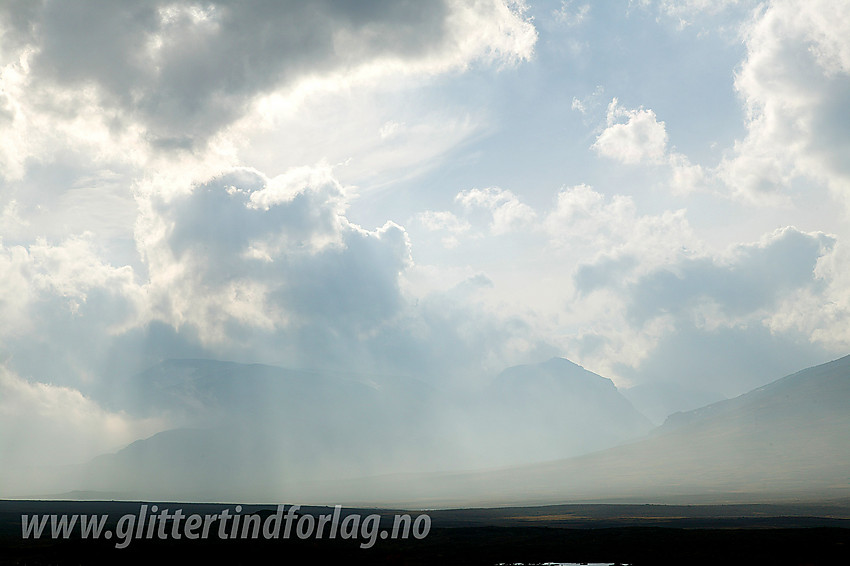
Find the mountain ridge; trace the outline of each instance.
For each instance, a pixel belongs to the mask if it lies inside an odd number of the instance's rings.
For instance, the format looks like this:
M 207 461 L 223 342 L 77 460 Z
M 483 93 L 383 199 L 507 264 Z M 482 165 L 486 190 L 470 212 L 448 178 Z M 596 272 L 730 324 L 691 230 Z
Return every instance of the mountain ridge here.
M 850 355 L 784 377 L 719 405 L 710 411 L 695 411 L 699 418 L 622 445 L 566 459 L 478 472 L 449 472 L 430 477 L 383 478 L 379 487 L 367 478 L 345 486 L 321 485 L 309 492 L 312 496 L 357 493 L 363 500 L 412 505 L 453 506 L 489 506 L 561 503 L 571 501 L 642 501 L 646 503 L 680 501 L 723 502 L 786 499 L 834 499 L 850 497 Z
M 195 470 L 186 455 L 195 454 L 198 462 L 249 482 L 253 466 L 257 484 L 277 491 L 295 482 L 378 473 L 409 472 L 432 469 L 481 469 L 579 454 L 626 441 L 651 428 L 651 424 L 619 392 L 612 382 L 561 357 L 506 369 L 478 394 L 455 399 L 421 381 L 387 378 L 375 383 L 263 365 L 196 359 L 167 360 L 136 375 L 124 394 L 132 396 L 134 412 L 148 416 L 156 409 L 175 416 L 176 427 L 132 443 L 113 454 L 102 455 L 90 463 L 82 489 L 118 491 L 123 477 L 159 490 L 169 483 L 185 487 L 200 483 L 215 484 L 214 477 L 230 490 L 238 487 L 200 465 Z M 258 469 L 278 470 L 277 483 L 272 475 Z M 216 454 L 219 461 L 205 457 L 206 452 Z

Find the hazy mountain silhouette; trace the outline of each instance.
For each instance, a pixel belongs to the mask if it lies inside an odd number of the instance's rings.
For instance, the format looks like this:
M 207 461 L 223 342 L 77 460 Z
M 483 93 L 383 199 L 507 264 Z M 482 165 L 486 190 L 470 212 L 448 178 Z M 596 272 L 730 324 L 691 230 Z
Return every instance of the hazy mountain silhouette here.
M 644 415 L 658 425 L 662 424 L 673 413 L 693 410 L 726 399 L 723 395 L 680 383 L 667 381 L 641 384 L 622 390 L 622 394 Z
M 547 460 L 585 453 L 616 445 L 626 440 L 641 436 L 653 428 L 652 423 L 635 409 L 629 401 L 618 391 L 613 382 L 563 358 L 554 358 L 542 363 L 511 367 L 499 374 L 482 396 L 479 419 L 481 443 L 477 450 L 489 455 L 489 461 L 494 465 L 514 465 L 519 461 L 526 462 Z
M 408 502 L 426 501 L 433 505 L 537 503 L 586 499 L 618 499 L 650 501 L 803 498 L 850 497 L 850 355 L 838 360 L 799 372 L 732 399 L 673 416 L 646 439 L 579 457 L 545 463 L 486 472 L 425 475 L 414 478 L 382 478 L 379 485 L 369 480 L 337 487 L 339 497 L 355 492 L 364 500 Z M 323 486 L 326 493 L 333 487 Z
M 646 433 L 652 426 L 618 391 L 611 381 L 557 357 L 544 363 L 510 368 L 499 374 L 485 390 L 463 396 L 441 392 L 418 380 L 393 376 L 371 377 L 309 373 L 262 365 L 198 360 L 168 360 L 118 385 L 107 404 L 140 416 L 166 415 L 180 426 L 136 442 L 115 453 L 98 457 L 84 468 L 80 489 L 133 492 L 134 496 L 256 500 L 285 496 L 306 482 L 400 472 L 470 469 L 525 463 L 575 455 L 610 446 Z

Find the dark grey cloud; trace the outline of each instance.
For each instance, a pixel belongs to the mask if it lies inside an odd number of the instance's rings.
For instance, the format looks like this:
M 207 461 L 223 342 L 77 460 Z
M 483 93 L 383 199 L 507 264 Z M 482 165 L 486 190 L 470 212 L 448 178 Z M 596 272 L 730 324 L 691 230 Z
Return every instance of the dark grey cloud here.
M 352 224 L 346 216 L 345 191 L 326 169 L 303 168 L 270 179 L 251 169 L 233 169 L 197 185 L 188 193 L 165 200 L 153 199 L 150 232 L 139 233 L 151 278 L 151 294 L 158 302 L 158 318 L 187 331 L 221 358 L 272 363 L 303 368 L 374 371 L 432 378 L 445 382 L 495 373 L 511 363 L 533 361 L 559 353 L 536 335 L 529 324 L 517 318 L 501 317 L 480 306 L 476 295 L 493 283 L 481 273 L 449 290 L 414 300 L 402 290 L 403 273 L 413 264 L 406 230 L 391 222 L 371 231 Z
M 438 51 L 454 40 L 445 25 L 450 3 L 436 0 L 425 2 L 378 0 L 359 2 L 324 0 L 307 2 L 293 1 L 210 2 L 196 3 L 156 1 L 146 2 L 110 2 L 92 0 L 75 2 L 15 2 L 4 6 L 7 40 L 15 45 L 29 44 L 37 48 L 31 62 L 32 76 L 72 88 L 96 86 L 105 105 L 144 123 L 151 141 L 164 147 L 182 147 L 205 138 L 241 115 L 254 96 L 285 85 L 294 85 L 298 80 L 356 68 L 366 62 L 381 58 L 418 59 Z
M 573 277 L 578 292 L 585 294 L 603 288 L 625 289 L 628 317 L 637 326 L 659 315 L 686 316 L 696 308 L 708 301 L 716 305 L 723 314 L 731 316 L 747 315 L 757 310 L 772 307 L 788 293 L 801 288 L 821 288 L 826 284 L 815 276 L 814 269 L 819 258 L 830 251 L 836 243 L 835 238 L 821 233 L 811 234 L 789 227 L 776 232 L 764 242 L 737 246 L 728 259 L 710 256 L 684 257 L 639 276 L 634 275 L 640 261 L 633 255 L 603 256 L 592 263 L 580 265 Z
M 629 254 L 614 256 L 604 256 L 589 264 L 583 264 L 578 267 L 574 275 L 574 281 L 577 291 L 581 294 L 586 294 L 598 288 L 609 286 L 618 286 L 625 283 L 626 278 L 638 264 L 637 258 Z
M 330 176 L 306 170 L 289 178 L 268 179 L 253 170 L 235 169 L 200 185 L 189 194 L 155 205 L 159 219 L 168 228 L 163 240 L 146 252 L 152 273 L 176 268 L 181 274 L 168 292 L 176 296 L 175 314 L 206 330 L 218 320 L 230 325 L 236 320 L 246 327 L 295 327 L 314 324 L 330 325 L 336 328 L 370 328 L 391 316 L 400 306 L 399 275 L 410 260 L 407 239 L 403 229 L 391 223 L 376 231 L 365 231 L 345 219 L 343 188 Z M 209 315 L 205 310 L 235 305 L 225 316 Z M 208 301 L 208 307 L 189 315 L 193 302 Z
M 821 285 L 813 273 L 817 260 L 835 244 L 834 238 L 821 234 L 806 234 L 790 227 L 777 232 L 767 243 L 738 246 L 731 261 L 722 261 L 712 258 L 685 258 L 676 265 L 655 270 L 630 286 L 629 317 L 640 325 L 652 317 L 662 314 L 682 315 L 702 301 L 709 300 L 716 304 L 724 314 L 732 316 L 746 315 L 760 309 L 773 307 L 786 294 L 796 289 Z
M 801 332 L 791 329 L 773 331 L 766 320 L 781 310 L 783 302 L 801 292 L 824 293 L 830 284 L 828 279 L 819 277 L 815 271 L 819 259 L 833 251 L 837 239 L 822 233 L 806 233 L 788 226 L 764 238 L 758 243 L 739 245 L 723 256 L 683 256 L 643 273 L 634 255 L 604 256 L 575 270 L 574 281 L 580 296 L 586 296 L 596 290 L 609 289 L 622 297 L 624 321 L 627 333 L 649 333 L 656 336 L 655 345 L 642 360 L 633 360 L 615 365 L 615 373 L 635 384 L 674 382 L 724 395 L 735 395 L 802 367 L 821 362 L 831 355 L 822 344 L 814 344 Z M 611 338 L 590 333 L 577 342 L 582 355 L 597 355 L 611 346 Z M 663 322 L 660 329 L 654 325 L 659 320 Z

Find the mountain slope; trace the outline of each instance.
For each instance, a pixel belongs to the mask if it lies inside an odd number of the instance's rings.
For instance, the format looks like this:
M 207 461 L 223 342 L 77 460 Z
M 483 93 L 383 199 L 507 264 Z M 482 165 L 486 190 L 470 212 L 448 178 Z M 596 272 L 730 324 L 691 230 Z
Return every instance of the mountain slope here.
M 647 433 L 652 427 L 652 423 L 635 409 L 617 389 L 612 381 L 587 370 L 565 358 L 553 358 L 545 362 L 511 367 L 499 374 L 482 396 L 479 406 L 483 440 L 479 450 L 488 454 L 491 465 L 514 465 L 518 462 L 544 461 L 581 454 L 613 446 Z
M 570 459 L 485 472 L 425 475 L 414 478 L 381 478 L 380 484 L 368 479 L 346 485 L 316 487 L 312 494 L 331 493 L 339 497 L 355 492 L 363 501 L 398 502 L 439 506 L 547 503 L 586 499 L 613 499 L 663 501 L 684 497 L 723 501 L 736 498 L 753 499 L 779 497 L 850 497 L 850 356 L 805 370 L 733 399 L 673 417 L 652 436 L 637 442 Z
M 545 363 L 511 368 L 499 375 L 485 391 L 461 398 L 440 392 L 417 380 L 395 377 L 365 381 L 361 378 L 300 372 L 255 364 L 247 365 L 206 360 L 171 360 L 155 366 L 117 387 L 110 403 L 139 416 L 166 415 L 176 424 L 175 428 L 138 441 L 120 451 L 97 458 L 85 468 L 82 490 L 132 491 L 135 495 L 200 499 L 281 497 L 302 483 L 380 474 L 448 469 L 470 469 L 517 464 L 570 456 L 610 446 L 646 432 L 652 425 L 620 395 L 613 383 L 568 361 L 556 358 Z
M 726 399 L 723 395 L 680 383 L 667 381 L 640 384 L 622 391 L 623 395 L 643 414 L 649 418 L 657 425 L 664 423 L 667 417 L 674 413 L 690 411 Z

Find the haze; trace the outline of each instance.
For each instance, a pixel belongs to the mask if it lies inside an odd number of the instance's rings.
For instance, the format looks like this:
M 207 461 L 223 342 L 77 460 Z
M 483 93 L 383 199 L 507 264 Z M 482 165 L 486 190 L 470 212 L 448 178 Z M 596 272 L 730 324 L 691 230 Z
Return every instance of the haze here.
M 46 496 L 72 492 L 203 500 L 277 501 L 300 496 L 315 502 L 497 503 L 662 495 L 673 480 L 651 464 L 679 454 L 677 478 L 705 469 L 704 483 L 683 483 L 670 494 L 748 492 L 763 497 L 814 490 L 826 495 L 847 484 L 847 359 L 802 377 L 772 397 L 745 397 L 724 409 L 668 418 L 737 396 L 850 353 L 850 5 L 839 0 L 550 2 L 439 0 L 428 2 L 64 2 L 11 0 L 0 9 L 0 497 Z M 564 473 L 575 479 L 572 489 L 553 487 Z M 682 451 L 698 439 L 701 453 Z M 803 448 L 807 458 L 782 459 Z M 622 469 L 618 480 L 600 470 Z M 445 473 L 464 473 L 445 484 Z

